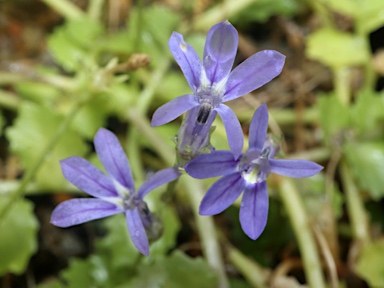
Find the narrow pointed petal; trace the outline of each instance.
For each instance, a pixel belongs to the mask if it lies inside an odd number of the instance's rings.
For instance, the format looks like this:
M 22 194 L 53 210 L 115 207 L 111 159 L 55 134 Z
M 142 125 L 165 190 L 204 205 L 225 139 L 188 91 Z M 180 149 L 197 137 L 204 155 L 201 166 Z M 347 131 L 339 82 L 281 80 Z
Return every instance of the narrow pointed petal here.
M 97 168 L 89 162 L 83 158 L 75 156 L 62 160 L 60 163 L 63 175 L 66 179 L 81 190 L 92 196 L 100 198 L 101 197 L 112 197 L 118 195 L 112 183 L 108 177 Z
M 124 211 L 115 205 L 111 203 L 104 201 L 100 199 L 90 198 L 83 198 L 81 199 L 72 199 L 61 203 L 56 207 L 52 213 L 50 222 L 54 225 L 63 228 L 84 223 L 89 221 L 106 217 L 119 213 Z
M 220 213 L 229 207 L 233 203 L 234 203 L 244 189 L 245 187 L 245 182 L 242 177 L 240 173 L 236 173 L 224 176 L 212 185 L 211 187 L 205 195 L 200 205 L 199 211 L 200 215 L 215 215 Z
M 269 200 L 266 182 L 258 183 L 251 187 L 247 187 L 244 192 L 241 204 L 240 211 L 240 220 L 241 226 L 246 235 L 252 239 L 255 240 L 261 235 L 265 228 L 268 218 Z
M 271 172 L 285 176 L 296 178 L 303 178 L 312 176 L 320 172 L 323 168 L 322 166 L 314 162 L 306 160 L 296 160 L 274 159 L 269 159 Z
M 223 104 L 218 105 L 215 109 L 219 114 L 224 124 L 227 136 L 228 142 L 235 159 L 239 157 L 242 152 L 244 141 L 244 137 L 242 129 L 238 119 L 235 113 L 227 106 Z
M 259 150 L 257 151 L 262 151 L 268 128 L 268 112 L 267 105 L 264 103 L 257 109 L 252 118 L 249 130 L 249 147 L 252 148 Z
M 115 134 L 108 130 L 101 127 L 96 134 L 94 140 L 95 149 L 99 158 L 105 169 L 111 176 L 123 186 L 133 191 L 134 189 L 134 184 L 131 171 L 128 160 L 124 151 L 118 139 Z
M 202 69 L 202 65 L 198 55 L 192 46 L 191 46 L 185 42 L 182 35 L 176 32 L 174 32 L 170 38 L 168 45 L 169 45 L 170 50 L 181 69 L 187 80 L 189 85 L 195 93 L 200 85 L 200 77 Z
M 159 171 L 154 174 L 146 180 L 138 190 L 138 194 L 139 198 L 143 199 L 149 192 L 155 189 L 160 186 L 173 181 L 179 178 L 181 174 L 180 173 L 176 167 L 171 167 L 173 168 L 167 168 Z
M 238 166 L 239 160 L 234 160 L 233 152 L 227 151 L 223 151 L 217 150 L 212 152 L 209 154 L 203 154 L 192 160 L 188 163 L 185 167 L 186 172 L 191 176 L 198 179 L 202 179 L 220 176 L 230 174 L 236 172 Z
M 227 83 L 226 90 L 223 100 L 227 101 L 235 99 L 252 91 L 260 87 L 269 82 L 281 73 L 285 60 L 285 56 L 278 52 L 271 50 L 264 50 L 257 53 L 248 58 L 234 69 L 229 76 Z
M 203 63 L 207 78 L 213 83 L 216 83 L 222 80 L 228 76 L 231 70 L 236 55 L 238 44 L 238 34 L 235 28 L 227 21 L 224 21 L 215 25 L 209 30 L 206 41 L 204 52 Z
M 135 210 L 127 210 L 126 213 L 126 220 L 129 233 L 133 243 L 138 250 L 147 257 L 149 254 L 149 244 L 148 239 L 146 235 L 145 229 L 142 222 L 140 218 L 140 215 L 138 209 L 133 209 Z
M 151 126 L 160 126 L 169 122 L 175 119 L 185 112 L 199 105 L 199 103 L 196 96 L 191 94 L 187 94 L 176 98 L 168 102 L 157 109 L 153 115 L 152 119 Z

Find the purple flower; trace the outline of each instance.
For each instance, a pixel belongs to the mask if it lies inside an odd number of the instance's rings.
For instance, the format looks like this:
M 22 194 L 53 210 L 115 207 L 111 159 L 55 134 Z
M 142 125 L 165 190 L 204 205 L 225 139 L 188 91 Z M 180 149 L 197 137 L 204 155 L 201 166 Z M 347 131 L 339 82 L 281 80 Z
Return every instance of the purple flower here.
M 235 157 L 239 156 L 243 147 L 242 129 L 234 112 L 227 106 L 221 103 L 235 99 L 252 91 L 267 83 L 280 74 L 285 60 L 285 56 L 273 50 L 264 50 L 253 55 L 244 61 L 231 72 L 238 46 L 238 35 L 236 30 L 227 20 L 213 26 L 208 33 L 204 50 L 203 61 L 202 64 L 195 50 L 185 42 L 181 34 L 174 32 L 169 41 L 169 48 L 185 76 L 193 93 L 181 96 L 167 103 L 156 110 L 152 119 L 152 126 L 158 126 L 170 122 L 185 112 L 195 108 L 193 122 L 199 124 L 212 123 L 217 112 L 220 116 L 227 132 L 229 145 Z
M 94 139 L 94 143 L 96 151 L 100 160 L 108 174 L 106 175 L 88 161 L 83 158 L 75 156 L 61 161 L 61 166 L 63 174 L 66 179 L 77 187 L 95 198 L 90 198 L 72 199 L 64 202 L 57 206 L 52 214 L 51 223 L 60 227 L 67 227 L 83 223 L 91 220 L 98 219 L 113 215 L 119 213 L 124 213 L 126 217 L 127 226 L 132 240 L 137 249 L 144 255 L 149 255 L 149 245 L 146 230 L 150 229 L 152 217 L 146 204 L 143 199 L 150 191 L 162 185 L 178 178 L 180 174 L 176 168 L 170 168 L 164 169 L 156 173 L 151 177 L 135 192 L 134 184 L 131 171 L 128 160 L 118 139 L 111 131 L 101 128 L 97 133 Z
M 249 150 L 238 159 L 234 160 L 233 154 L 229 151 L 214 151 L 209 154 L 204 154 L 197 157 L 186 165 L 185 170 L 193 177 L 200 179 L 225 175 L 213 184 L 204 197 L 201 203 L 199 213 L 202 215 L 215 215 L 227 209 L 244 191 L 240 208 L 240 221 L 243 231 L 253 240 L 257 239 L 263 231 L 267 222 L 269 201 L 266 179 L 271 172 L 282 175 L 297 178 L 308 177 L 317 174 L 323 167 L 313 162 L 304 160 L 291 160 L 273 159 L 278 150 L 278 146 L 266 136 L 268 125 L 268 113 L 267 106 L 264 104 L 256 110 L 251 122 L 249 133 Z

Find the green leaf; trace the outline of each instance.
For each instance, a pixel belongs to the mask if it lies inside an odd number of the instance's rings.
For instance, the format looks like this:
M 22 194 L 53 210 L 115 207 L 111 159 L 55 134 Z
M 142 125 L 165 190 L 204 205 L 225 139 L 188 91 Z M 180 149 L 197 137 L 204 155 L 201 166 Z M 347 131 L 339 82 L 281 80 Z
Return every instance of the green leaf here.
M 358 36 L 328 28 L 322 28 L 308 36 L 306 53 L 309 58 L 320 61 L 324 64 L 334 68 L 341 67 L 366 64 L 365 63 L 370 60 L 369 50 L 364 39 Z
M 70 40 L 67 35 L 64 27 L 59 27 L 55 29 L 53 34 L 49 36 L 47 43 L 48 43 L 48 47 L 56 62 L 60 65 L 65 69 L 72 72 L 77 70 L 82 63 L 81 61 L 88 56 L 86 52 L 80 47 Z
M 265 22 L 272 16 L 276 15 L 289 17 L 295 15 L 299 11 L 300 5 L 299 1 L 295 0 L 259 0 L 254 3 L 248 6 L 236 16 L 231 18 L 230 20 L 241 25 L 245 25 L 250 22 Z
M 355 23 L 356 23 L 357 30 L 364 34 L 368 35 L 370 33 L 378 29 L 384 25 L 384 2 L 381 0 L 372 0 L 368 1 L 362 0 L 356 0 L 359 4 L 357 8 L 356 14 L 357 18 Z
M 330 95 L 319 95 L 318 100 L 317 106 L 319 110 L 319 121 L 324 134 L 324 142 L 327 143 L 334 137 L 338 135 L 342 130 L 350 127 L 350 122 L 349 109 L 339 101 L 341 100 L 332 94 Z
M 84 106 L 82 108 L 77 114 L 74 118 L 72 122 L 72 128 L 80 134 L 88 139 L 92 139 L 100 127 L 104 126 L 108 113 L 109 104 L 105 96 L 106 95 L 94 95 L 94 97 Z
M 349 142 L 344 145 L 343 150 L 347 161 L 360 187 L 367 190 L 367 191 L 374 199 L 378 199 L 384 196 L 384 179 L 383 175 L 384 167 L 384 142 L 367 142 L 359 143 Z
M 13 125 L 6 130 L 6 135 L 10 143 L 11 150 L 21 159 L 22 164 L 25 169 L 31 169 L 38 160 L 40 156 L 46 154 L 45 150 L 64 120 L 63 116 L 55 114 L 53 110 L 31 103 L 26 102 L 21 105 L 18 117 Z M 69 129 L 61 135 L 61 137 L 58 142 L 50 153 L 45 155 L 45 159 L 39 170 L 37 171 L 35 181 L 44 189 L 50 189 L 54 190 L 62 188 L 66 181 L 61 172 L 59 161 L 70 156 L 76 155 L 81 156 L 87 151 L 87 147 L 77 133 Z
M 357 130 L 358 134 L 371 133 L 377 129 L 382 129 L 382 125 L 384 118 L 384 99 L 383 95 L 378 95 L 371 92 L 361 92 L 357 97 L 357 101 L 353 106 L 351 112 L 351 118 L 353 125 Z
M 100 38 L 104 32 L 103 28 L 100 23 L 88 18 L 81 18 L 83 19 L 69 20 L 64 25 L 55 29 L 53 34 L 50 35 L 48 39 L 48 45 L 49 49 L 56 61 L 68 71 L 75 71 L 93 54 L 90 52 L 100 47 L 97 39 Z
M 217 278 L 212 268 L 201 258 L 190 258 L 183 253 L 177 250 L 168 257 L 163 257 L 155 259 L 155 261 L 146 265 L 141 265 L 139 268 L 139 276 L 129 283 L 128 287 L 158 287 L 177 288 L 181 287 L 190 288 L 205 288 L 217 287 Z
M 60 91 L 48 84 L 29 81 L 25 81 L 19 82 L 14 86 L 18 94 L 37 103 L 49 105 L 60 95 Z
M 66 281 L 67 285 L 65 286 L 68 288 L 95 287 L 95 280 L 92 274 L 93 270 L 92 264 L 88 260 L 75 259 L 71 259 L 70 262 L 69 267 L 61 273 L 62 278 Z
M 357 274 L 367 281 L 370 287 L 384 287 L 384 240 L 380 239 L 364 247 L 357 262 L 356 269 Z
M 89 18 L 82 18 L 78 19 L 67 21 L 64 27 L 68 38 L 74 43 L 81 47 L 87 49 L 91 49 L 95 45 L 95 41 L 101 36 L 105 33 L 104 28 L 101 23 L 93 19 Z
M 0 263 L 0 275 L 10 272 L 17 274 L 20 274 L 24 272 L 29 262 L 30 257 L 32 256 L 37 249 L 37 242 L 38 222 L 33 212 L 33 205 L 28 200 L 20 199 L 19 201 L 13 204 L 13 206 L 0 222 L 0 236 L 1 234 L 0 249 L 1 260 Z

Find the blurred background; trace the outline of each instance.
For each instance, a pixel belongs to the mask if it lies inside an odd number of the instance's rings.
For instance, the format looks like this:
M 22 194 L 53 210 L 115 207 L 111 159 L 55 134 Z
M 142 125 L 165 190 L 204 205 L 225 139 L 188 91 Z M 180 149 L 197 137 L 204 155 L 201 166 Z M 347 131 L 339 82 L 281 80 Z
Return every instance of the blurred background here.
M 230 1 L 210 0 L 183 1 L 179 0 L 91 0 L 0 0 L 0 288 L 36 287 L 40 288 L 81 287 L 279 287 L 283 288 L 306 287 L 384 287 L 384 77 L 384 0 L 234 0 Z M 168 39 L 173 31 L 179 32 L 202 55 L 206 34 L 211 26 L 227 18 L 239 31 L 239 47 L 235 65 L 260 50 L 273 49 L 286 55 L 286 64 L 280 76 L 258 90 L 228 103 L 239 117 L 246 138 L 252 114 L 260 104 L 266 102 L 270 111 L 270 132 L 281 143 L 280 157 L 315 161 L 325 167 L 319 175 L 306 179 L 292 180 L 274 175 L 269 176 L 270 209 L 267 227 L 259 239 L 252 241 L 242 231 L 238 219 L 239 203 L 214 218 L 197 215 L 198 201 L 214 180 L 196 181 L 186 176 L 173 187 L 161 187 L 149 195 L 149 205 L 163 223 L 163 235 L 151 245 L 150 257 L 144 258 L 131 244 L 123 214 L 65 229 L 57 228 L 49 223 L 51 212 L 58 203 L 74 197 L 88 197 L 65 181 L 58 161 L 70 156 L 83 156 L 101 168 L 92 145 L 93 136 L 100 127 L 105 127 L 117 134 L 127 153 L 138 186 L 151 174 L 175 163 L 174 139 L 181 122 L 181 118 L 161 127 L 150 128 L 151 115 L 159 106 L 176 97 L 191 92 L 168 48 Z M 224 126 L 217 118 L 211 140 L 216 149 L 228 149 Z M 206 229 L 206 223 L 211 223 L 216 229 Z

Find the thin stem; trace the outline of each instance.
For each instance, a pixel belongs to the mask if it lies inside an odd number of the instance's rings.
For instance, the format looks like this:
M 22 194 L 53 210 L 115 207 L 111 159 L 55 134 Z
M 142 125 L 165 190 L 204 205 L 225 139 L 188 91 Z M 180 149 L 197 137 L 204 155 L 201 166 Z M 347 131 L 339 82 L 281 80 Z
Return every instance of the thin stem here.
M 208 262 L 218 273 L 220 280 L 220 288 L 229 287 L 227 281 L 221 252 L 212 217 L 202 216 L 198 215 L 198 209 L 202 196 L 203 198 L 204 191 L 199 181 L 185 175 L 180 178 L 180 184 L 183 190 L 187 192 L 193 207 L 199 234 L 201 238 L 204 254 L 206 257 Z M 151 143 L 153 143 L 153 148 L 168 166 L 172 166 L 174 162 L 175 153 L 169 144 L 155 131 L 151 128 L 149 123 L 135 108 L 128 111 L 127 117 L 131 124 L 133 124 L 137 130 L 141 132 L 141 136 L 145 137 Z
M 93 0 L 89 2 L 88 11 L 87 11 L 90 18 L 94 19 L 95 20 L 100 20 L 101 12 L 102 14 L 103 8 L 104 0 Z
M 285 207 L 295 234 L 303 261 L 304 269 L 309 288 L 326 288 L 319 255 L 313 235 L 311 230 L 310 223 L 306 214 L 303 203 L 297 190 L 291 179 L 282 177 L 280 183 L 279 182 L 280 197 Z
M 19 99 L 18 96 L 12 93 L 0 89 L 0 105 L 3 109 L 4 108 L 15 111 L 16 109 L 17 111 L 19 107 L 21 103 L 20 97 Z
M 53 136 L 48 142 L 46 146 L 42 151 L 37 160 L 30 169 L 27 170 L 25 175 L 22 179 L 19 185 L 15 191 L 11 193 L 7 204 L 3 206 L 5 208 L 0 211 L 0 222 L 8 212 L 13 206 L 14 202 L 18 200 L 19 198 L 24 192 L 27 186 L 33 178 L 42 164 L 43 164 L 47 156 L 53 149 L 67 129 L 75 116 L 81 108 L 84 102 L 78 102 L 71 110 L 64 120 L 60 125 Z
M 67 0 L 40 0 L 42 1 L 53 9 L 68 20 L 78 19 L 84 17 L 85 15 L 83 11 L 71 2 Z
M 342 104 L 347 105 L 351 104 L 350 103 L 351 97 L 350 76 L 351 76 L 350 69 L 347 67 L 342 67 L 340 68 L 335 68 L 333 69 L 334 75 L 333 79 L 334 79 L 335 92 L 337 96 L 340 100 Z
M 201 239 L 203 252 L 208 262 L 213 269 L 217 272 L 219 279 L 219 283 L 218 287 L 223 288 L 229 287 L 229 284 L 226 275 L 221 251 L 214 223 L 212 216 L 200 216 L 198 212 L 201 200 L 205 193 L 205 191 L 201 184 L 201 180 L 197 180 L 192 178 L 185 174 L 179 181 L 182 186 L 184 191 L 188 194 L 194 212 L 199 235 Z
M 271 273 L 269 270 L 264 268 L 257 263 L 253 261 L 231 245 L 227 245 L 227 255 L 228 259 L 237 269 L 244 277 L 248 283 L 257 288 L 261 288 L 266 287 L 266 283 Z
M 138 100 L 135 109 L 142 115 L 146 115 L 157 88 L 161 83 L 165 74 L 169 67 L 170 63 L 169 56 L 160 61 L 157 68 L 152 75 L 151 79 L 146 87 L 138 97 Z M 143 171 L 144 171 L 140 155 L 139 141 L 136 141 L 139 139 L 140 135 L 139 131 L 136 127 L 132 127 L 129 132 L 126 144 L 127 151 L 135 178 L 140 182 L 141 182 L 145 179 Z
M 342 181 L 344 188 L 346 200 L 347 209 L 351 224 L 354 238 L 361 242 L 364 246 L 365 245 L 370 242 L 368 223 L 367 215 L 364 207 L 363 201 L 355 184 L 349 169 L 345 162 L 341 162 L 340 169 L 341 173 Z

